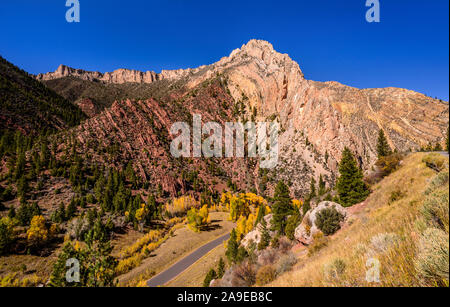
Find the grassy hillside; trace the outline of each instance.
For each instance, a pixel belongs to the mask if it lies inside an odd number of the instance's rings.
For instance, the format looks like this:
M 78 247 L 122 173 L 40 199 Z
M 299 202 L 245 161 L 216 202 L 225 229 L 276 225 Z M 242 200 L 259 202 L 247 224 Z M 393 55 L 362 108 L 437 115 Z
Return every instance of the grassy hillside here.
M 0 57 L 0 130 L 5 129 L 12 130 L 19 129 L 23 132 L 28 133 L 34 133 L 41 132 L 48 129 L 53 130 L 76 125 L 85 117 L 80 109 L 41 83 L 37 81 L 22 70 Z
M 418 153 L 411 155 L 404 160 L 401 168 L 374 186 L 374 191 L 364 203 L 354 208 L 348 223 L 342 230 L 328 239 L 325 247 L 315 253 L 300 252 L 298 263 L 294 270 L 283 275 L 269 285 L 274 286 L 448 286 L 449 248 L 448 226 L 449 222 L 449 201 L 448 158 L 435 154 Z M 366 274 L 379 261 L 380 274 L 379 282 L 366 282 Z

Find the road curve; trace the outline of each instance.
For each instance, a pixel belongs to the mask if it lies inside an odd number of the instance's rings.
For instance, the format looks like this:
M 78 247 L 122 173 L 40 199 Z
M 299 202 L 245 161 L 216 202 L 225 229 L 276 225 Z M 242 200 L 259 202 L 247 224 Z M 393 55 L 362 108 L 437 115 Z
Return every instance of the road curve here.
M 444 156 L 447 157 L 449 157 L 449 153 L 444 151 L 440 152 L 436 152 L 439 153 Z
M 199 248 L 184 258 L 175 263 L 171 267 L 155 276 L 147 281 L 147 286 L 152 287 L 163 286 L 183 272 L 196 262 L 213 249 L 217 247 L 222 244 L 230 238 L 230 234 L 226 234 L 210 242 Z

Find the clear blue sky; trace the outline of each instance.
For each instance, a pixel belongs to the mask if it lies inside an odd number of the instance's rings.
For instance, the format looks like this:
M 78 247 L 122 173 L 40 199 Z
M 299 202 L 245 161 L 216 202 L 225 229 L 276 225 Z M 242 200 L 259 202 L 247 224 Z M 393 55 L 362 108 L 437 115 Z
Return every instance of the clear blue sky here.
M 369 24 L 365 20 L 365 0 L 295 0 L 291 1 L 215 0 L 81 0 L 81 23 L 71 25 L 65 21 L 65 0 L 0 0 L 0 55 L 31 73 L 54 71 L 60 63 L 87 70 L 110 71 L 119 68 L 153 70 L 187 68 L 213 63 L 253 38 L 269 40 L 277 50 L 288 54 L 297 61 L 308 79 L 323 81 L 334 80 L 359 88 L 393 86 L 407 88 L 447 100 L 449 96 L 449 0 L 381 0 L 381 22 Z

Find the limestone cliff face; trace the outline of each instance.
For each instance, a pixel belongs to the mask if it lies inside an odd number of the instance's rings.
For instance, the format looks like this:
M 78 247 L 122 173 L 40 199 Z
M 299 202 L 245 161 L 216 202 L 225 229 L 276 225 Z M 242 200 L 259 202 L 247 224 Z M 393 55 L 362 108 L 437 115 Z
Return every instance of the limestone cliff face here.
M 135 70 L 123 69 L 118 69 L 112 72 L 108 72 L 104 73 L 87 71 L 79 69 L 75 69 L 61 64 L 56 71 L 43 74 L 36 75 L 36 79 L 40 81 L 47 81 L 67 77 L 75 77 L 89 81 L 100 81 L 106 83 L 118 84 L 131 83 L 149 84 L 159 80 L 167 79 L 172 80 L 178 79 L 182 77 L 186 77 L 202 68 L 201 67 L 196 69 L 178 70 L 164 70 L 159 74 L 152 71 L 143 72 Z
M 43 81 L 47 81 L 70 76 L 79 78 L 84 80 L 91 81 L 102 81 L 108 83 L 114 83 L 118 84 L 129 83 L 151 83 L 159 79 L 156 73 L 150 71 L 144 72 L 133 70 L 119 69 L 112 72 L 103 73 L 97 72 L 91 72 L 60 65 L 56 71 L 44 74 L 40 74 L 36 76 L 36 79 Z
M 244 113 L 234 117 L 249 120 L 253 115 L 257 121 L 279 120 L 283 129 L 280 138 L 280 160 L 277 168 L 268 175 L 274 181 L 281 179 L 291 182 L 292 191 L 299 197 L 307 191 L 312 176 L 317 180 L 321 173 L 331 184 L 337 175 L 337 165 L 345 145 L 351 149 L 364 169 L 369 171 L 376 160 L 376 141 L 379 129 L 383 129 L 392 148 L 401 151 L 413 150 L 427 144 L 443 141 L 448 126 L 449 116 L 448 102 L 433 99 L 417 92 L 396 88 L 370 89 L 358 89 L 335 82 L 317 82 L 305 79 L 299 65 L 287 55 L 276 52 L 271 44 L 265 41 L 253 40 L 214 64 L 193 69 L 173 71 L 164 71 L 160 74 L 123 70 L 103 74 L 72 69 L 61 65 L 55 73 L 36 76 L 41 80 L 70 76 L 113 83 L 152 83 L 162 80 L 168 81 L 181 89 L 177 94 L 179 100 L 183 101 L 218 76 L 225 80 L 226 90 L 231 99 L 230 104 L 244 105 Z M 207 119 L 222 121 L 220 114 L 212 111 L 225 102 L 217 99 L 216 107 L 212 105 L 206 114 L 217 114 Z M 178 120 L 174 114 L 173 120 Z

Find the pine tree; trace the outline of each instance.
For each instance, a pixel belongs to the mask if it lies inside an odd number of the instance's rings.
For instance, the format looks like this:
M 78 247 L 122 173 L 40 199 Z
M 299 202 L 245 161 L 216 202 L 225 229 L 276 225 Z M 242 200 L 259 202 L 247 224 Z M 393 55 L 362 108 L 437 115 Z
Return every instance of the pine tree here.
M 237 255 L 236 258 L 236 263 L 240 263 L 244 261 L 249 255 L 246 249 L 242 246 L 241 245 L 238 249 Z
M 287 218 L 293 211 L 292 201 L 290 197 L 290 193 L 288 187 L 283 183 L 285 182 L 280 181 L 275 188 L 273 210 L 273 214 L 272 223 L 273 229 L 284 235 L 286 224 Z
M 230 263 L 235 263 L 238 251 L 238 247 L 237 236 L 235 229 L 233 229 L 229 240 L 227 244 L 227 248 L 226 255 Z
M 2 255 L 6 254 L 9 250 L 10 245 L 13 243 L 14 239 L 14 224 L 10 218 L 0 218 L 0 255 Z
M 77 209 L 77 207 L 74 199 L 72 199 L 72 200 L 67 207 L 65 214 L 65 220 L 69 221 L 71 219 L 75 216 Z
M 272 225 L 273 229 L 278 231 L 283 235 L 286 227 L 286 221 L 288 216 L 292 213 L 293 209 L 292 204 L 292 200 L 290 196 L 289 189 L 284 183 L 283 181 L 279 181 L 275 189 L 273 209 Z
M 262 228 L 261 235 L 261 239 L 258 245 L 258 250 L 263 250 L 267 248 L 269 246 L 271 237 L 270 238 L 270 234 L 267 228 L 267 223 L 265 219 L 263 219 L 261 223 Z
M 206 276 L 203 283 L 203 287 L 209 287 L 211 283 L 211 281 L 217 278 L 217 274 L 214 269 L 210 269 L 210 270 Z
M 147 204 L 150 212 L 150 216 L 152 219 L 156 219 L 158 216 L 158 208 L 157 203 L 155 197 L 153 193 L 150 193 L 147 199 Z
M 256 227 L 263 219 L 266 214 L 266 209 L 264 204 L 259 207 L 258 214 L 256 219 L 255 224 L 254 226 Z
M 310 197 L 311 199 L 315 197 L 316 195 L 316 182 L 314 177 L 311 178 L 310 187 Z
M 360 202 L 366 199 L 370 192 L 368 186 L 364 183 L 363 178 L 362 170 L 358 167 L 353 155 L 350 150 L 346 147 L 343 152 L 341 161 L 339 166 L 339 170 L 340 176 L 337 181 L 336 185 L 339 196 L 340 203 L 344 206 L 348 207 Z
M 319 180 L 319 196 L 323 196 L 321 195 L 325 194 L 326 188 L 326 184 L 323 179 L 322 175 L 321 173 Z
M 302 210 L 304 216 L 311 208 L 311 200 L 308 196 L 308 198 L 306 198 L 302 207 Z
M 219 278 L 219 279 L 223 277 L 225 273 L 225 263 L 222 257 L 221 257 L 219 261 L 217 273 L 217 278 Z
M 24 176 L 25 174 L 26 159 L 25 154 L 24 152 L 20 152 L 16 161 L 16 164 L 14 174 L 14 179 L 17 180 Z
M 298 211 L 295 214 L 290 216 L 287 222 L 286 231 L 286 237 L 291 240 L 294 240 L 295 238 L 295 231 L 301 221 L 301 217 Z
M 381 129 L 380 128 L 377 145 L 377 150 L 378 158 L 384 157 L 389 155 L 393 153 L 392 152 L 385 135 L 383 130 Z

